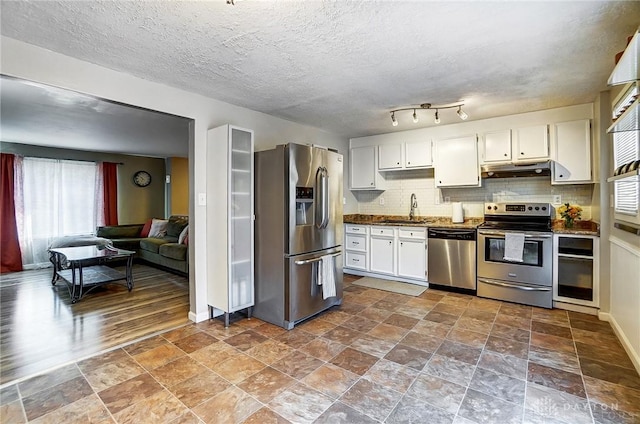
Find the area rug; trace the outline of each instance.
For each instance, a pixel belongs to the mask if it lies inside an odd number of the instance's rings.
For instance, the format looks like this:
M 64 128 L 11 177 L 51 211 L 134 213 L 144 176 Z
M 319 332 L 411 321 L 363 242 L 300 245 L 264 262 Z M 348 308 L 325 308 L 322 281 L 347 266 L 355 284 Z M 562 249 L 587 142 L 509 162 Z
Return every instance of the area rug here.
M 406 295 L 418 296 L 426 290 L 426 287 L 414 284 L 406 283 L 390 280 L 386 280 L 370 277 L 364 277 L 353 282 L 351 284 L 365 287 L 378 289 Z

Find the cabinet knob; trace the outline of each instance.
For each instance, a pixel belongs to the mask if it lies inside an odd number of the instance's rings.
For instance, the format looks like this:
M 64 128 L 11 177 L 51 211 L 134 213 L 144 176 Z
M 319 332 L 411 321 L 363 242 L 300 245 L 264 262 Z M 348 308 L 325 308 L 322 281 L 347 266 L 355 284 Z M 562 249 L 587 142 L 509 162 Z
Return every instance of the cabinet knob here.
M 401 242 L 400 245 L 403 246 L 403 242 Z
M 371 182 L 370 185 L 373 186 L 374 184 L 374 182 Z
M 411 162 L 409 161 L 406 163 L 411 164 Z
M 523 155 L 526 153 L 522 152 L 519 154 Z
M 559 177 L 562 178 L 563 176 L 563 174 L 560 174 Z
M 391 243 L 393 242 L 389 241 L 389 245 L 393 244 Z
M 398 165 L 401 163 L 399 162 L 395 163 Z
M 506 157 L 509 155 L 506 153 L 503 155 Z

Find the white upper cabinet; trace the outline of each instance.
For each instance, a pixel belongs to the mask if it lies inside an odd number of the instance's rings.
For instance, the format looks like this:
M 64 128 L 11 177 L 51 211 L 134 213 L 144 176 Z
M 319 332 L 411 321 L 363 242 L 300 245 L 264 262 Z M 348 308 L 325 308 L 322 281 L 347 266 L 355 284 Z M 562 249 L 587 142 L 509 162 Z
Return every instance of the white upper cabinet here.
M 405 168 L 424 168 L 432 166 L 432 144 L 430 140 L 426 141 L 407 142 L 405 145 Z
M 404 166 L 404 148 L 403 144 L 386 144 L 378 146 L 378 170 L 385 170 L 402 169 Z
M 565 184 L 588 183 L 592 183 L 591 154 L 591 128 L 589 119 L 557 123 L 552 126 L 552 143 L 553 147 L 552 158 L 554 161 L 552 169 L 552 184 Z
M 431 140 L 426 141 L 414 136 L 404 136 L 402 137 L 411 141 L 403 142 L 396 142 L 392 144 L 380 144 L 378 147 L 378 169 L 381 171 L 427 168 L 432 166 L 432 159 Z M 397 138 L 397 134 L 390 134 L 389 137 Z
M 538 159 L 549 159 L 549 147 L 548 126 L 545 124 L 519 128 L 514 130 L 513 135 L 513 148 L 512 161 L 528 161 Z
M 485 133 L 483 138 L 484 144 L 484 156 L 483 163 L 510 162 L 512 159 L 512 147 L 511 130 L 503 130 L 505 131 L 500 131 Z
M 353 190 L 380 190 L 376 163 L 377 155 L 377 146 L 364 146 L 350 149 L 350 188 Z
M 435 168 L 435 187 L 441 187 L 472 186 L 480 186 L 480 176 L 478 158 L 478 144 L 476 135 L 462 137 L 449 139 L 436 140 L 435 149 L 435 158 L 434 162 Z

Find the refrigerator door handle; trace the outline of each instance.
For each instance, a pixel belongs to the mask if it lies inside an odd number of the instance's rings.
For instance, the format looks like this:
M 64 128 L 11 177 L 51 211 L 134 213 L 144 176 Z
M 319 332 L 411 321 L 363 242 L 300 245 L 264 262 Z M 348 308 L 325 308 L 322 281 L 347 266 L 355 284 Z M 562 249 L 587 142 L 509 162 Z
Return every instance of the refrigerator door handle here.
M 328 180 L 327 169 L 323 167 L 319 167 L 316 173 L 316 200 L 315 211 L 316 215 L 315 224 L 318 229 L 323 229 L 327 227 L 328 223 Z
M 334 253 L 325 255 L 311 259 L 305 260 L 296 260 L 294 263 L 297 265 L 304 265 L 321 261 L 323 257 L 327 256 L 334 257 L 341 255 L 343 253 L 341 251 Z

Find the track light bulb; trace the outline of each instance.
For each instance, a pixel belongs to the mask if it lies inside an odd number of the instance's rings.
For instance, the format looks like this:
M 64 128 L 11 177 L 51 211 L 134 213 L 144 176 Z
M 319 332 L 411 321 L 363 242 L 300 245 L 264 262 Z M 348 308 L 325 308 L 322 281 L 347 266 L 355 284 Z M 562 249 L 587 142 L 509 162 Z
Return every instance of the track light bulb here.
M 416 111 L 414 108 L 413 117 L 413 121 L 414 123 L 418 123 L 419 120 L 417 114 L 416 115 Z
M 466 120 L 468 117 L 467 113 L 464 112 L 461 108 L 461 106 L 459 106 L 457 112 L 457 113 L 462 120 Z
M 393 126 L 397 126 L 398 124 L 398 122 L 395 117 L 395 113 L 393 111 L 391 114 L 392 124 Z
M 439 124 L 440 122 L 439 114 L 437 108 L 435 114 L 435 118 L 434 122 L 435 124 Z

